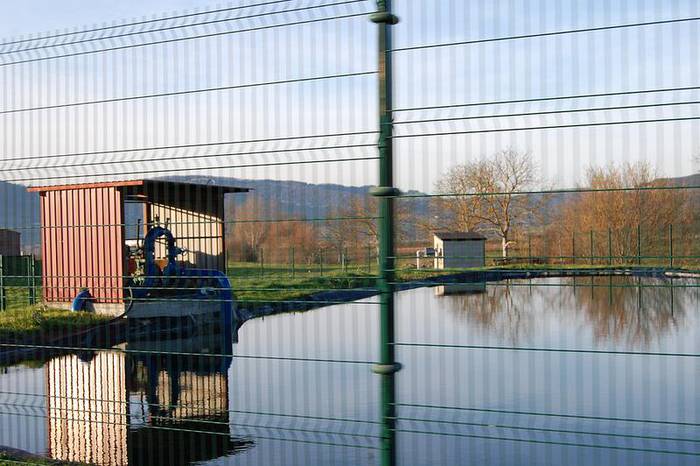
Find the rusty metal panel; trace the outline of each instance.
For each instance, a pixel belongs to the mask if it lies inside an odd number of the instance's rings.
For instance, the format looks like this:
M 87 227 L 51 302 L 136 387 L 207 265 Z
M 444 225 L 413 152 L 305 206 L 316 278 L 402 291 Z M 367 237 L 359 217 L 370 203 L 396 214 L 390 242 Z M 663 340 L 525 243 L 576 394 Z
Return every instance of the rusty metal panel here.
M 42 193 L 41 201 L 42 217 L 42 250 L 45 264 L 42 270 L 44 284 L 44 300 L 50 302 L 67 302 L 73 299 L 81 287 L 88 287 L 98 303 L 120 303 L 123 298 L 123 213 L 121 192 L 115 187 L 95 187 L 84 189 L 54 190 Z

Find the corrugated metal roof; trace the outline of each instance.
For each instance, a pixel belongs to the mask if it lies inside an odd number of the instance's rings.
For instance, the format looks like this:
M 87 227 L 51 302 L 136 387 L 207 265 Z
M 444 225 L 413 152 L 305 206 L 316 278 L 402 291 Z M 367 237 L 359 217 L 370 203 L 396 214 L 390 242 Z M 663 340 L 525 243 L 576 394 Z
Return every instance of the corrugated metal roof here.
M 162 190 L 184 188 L 203 188 L 216 189 L 224 193 L 249 192 L 249 188 L 210 184 L 203 184 L 164 180 L 146 180 L 130 180 L 72 184 L 64 185 L 40 186 L 30 187 L 26 189 L 30 192 L 40 192 L 55 191 L 76 190 L 97 188 L 143 186 L 144 188 Z
M 483 235 L 479 233 L 475 232 L 454 232 L 440 231 L 433 234 L 444 241 L 469 240 L 486 240 L 487 238 Z

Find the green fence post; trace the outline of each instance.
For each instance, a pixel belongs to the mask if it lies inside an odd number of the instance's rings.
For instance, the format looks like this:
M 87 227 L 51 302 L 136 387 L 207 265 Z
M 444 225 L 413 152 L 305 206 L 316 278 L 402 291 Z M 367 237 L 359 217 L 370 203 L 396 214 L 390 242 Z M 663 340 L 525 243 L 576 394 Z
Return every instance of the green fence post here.
M 260 260 L 260 275 L 262 276 L 264 273 L 264 252 L 263 248 L 260 248 L 259 252 Z
M 673 239 L 673 225 L 669 223 L 669 257 L 670 267 L 673 268 L 674 264 L 674 260 Z
M 611 228 L 608 228 L 608 265 L 612 267 L 612 232 Z
M 371 244 L 368 243 L 367 252 L 367 270 L 368 274 L 371 274 L 371 267 L 372 263 L 371 252 Z
M 4 257 L 0 254 L 0 311 L 5 311 L 7 306 L 6 297 L 4 282 L 5 271 L 4 268 Z
M 324 272 L 323 267 L 324 258 L 324 254 L 322 250 L 319 255 L 319 266 L 320 276 L 323 276 Z
M 642 225 L 638 224 L 637 231 L 637 262 L 638 266 L 641 266 L 641 226 Z
M 528 264 L 532 264 L 533 263 L 532 256 L 532 249 L 531 234 L 528 234 Z
M 572 231 L 572 264 L 575 265 L 576 265 L 576 254 L 575 249 L 576 251 L 575 236 L 575 231 Z
M 392 41 L 391 26 L 398 23 L 398 18 L 392 14 L 391 0 L 377 0 L 377 12 L 370 15 L 370 19 L 379 26 L 378 38 L 379 128 L 378 152 L 379 158 L 379 186 L 372 189 L 372 194 L 379 198 L 379 272 L 377 278 L 377 288 L 379 292 L 380 308 L 380 346 L 379 363 L 371 367 L 373 371 L 381 376 L 381 410 L 382 420 L 381 443 L 381 466 L 392 466 L 396 464 L 396 435 L 395 374 L 401 367 L 395 360 L 394 283 L 395 260 L 393 207 L 395 197 L 400 193 L 393 185 L 393 147 L 392 140 L 393 128 L 392 105 Z
M 296 277 L 295 276 L 295 249 L 293 245 L 291 248 L 291 260 L 292 278 Z
M 589 233 L 590 237 L 590 266 L 594 265 L 594 233 L 592 229 L 591 229 Z
M 36 302 L 36 298 L 35 285 L 36 281 L 35 276 L 35 262 L 33 254 L 27 255 L 28 265 L 27 269 L 28 277 L 28 299 L 29 305 L 34 305 Z

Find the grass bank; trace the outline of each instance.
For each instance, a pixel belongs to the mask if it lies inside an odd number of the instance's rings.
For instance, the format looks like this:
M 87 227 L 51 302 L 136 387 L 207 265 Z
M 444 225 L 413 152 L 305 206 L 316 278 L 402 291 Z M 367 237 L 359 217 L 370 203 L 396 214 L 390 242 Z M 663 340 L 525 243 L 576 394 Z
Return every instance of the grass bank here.
M 322 298 L 314 300 L 313 307 L 333 302 L 345 291 L 349 291 L 345 300 L 352 299 L 351 290 L 373 288 L 375 284 L 375 269 L 370 273 L 366 267 L 354 267 L 327 266 L 321 269 L 317 266 L 291 269 L 286 265 L 266 265 L 262 267 L 256 264 L 231 263 L 227 270 L 238 305 L 244 308 L 251 309 L 266 306 L 280 307 L 284 303 L 292 304 L 296 301 L 303 302 L 323 292 L 336 291 L 333 298 L 326 301 Z M 48 309 L 38 305 L 29 306 L 20 290 L 16 290 L 18 300 L 8 294 L 8 310 L 0 312 L 0 342 L 11 343 L 26 341 L 45 341 L 89 328 L 108 321 L 109 317 L 88 313 L 74 313 L 66 310 Z M 512 264 L 500 266 L 468 269 L 447 269 L 443 270 L 425 269 L 418 270 L 412 267 L 402 268 L 396 271 L 396 283 L 402 283 L 426 281 L 426 285 L 443 277 L 475 272 L 487 272 L 491 274 L 501 271 L 506 275 L 521 272 L 569 272 L 614 273 L 631 269 L 626 265 L 569 265 Z M 659 267 L 641 267 L 634 266 L 633 270 L 667 270 Z M 307 304 L 299 308 L 310 308 Z M 293 305 L 284 308 L 294 309 Z
M 376 275 L 368 273 L 366 268 L 355 268 L 327 267 L 321 271 L 317 268 L 304 270 L 293 270 L 285 266 L 266 265 L 264 269 L 257 266 L 237 263 L 229 265 L 228 274 L 237 300 L 242 307 L 253 307 L 261 303 L 271 303 L 294 300 L 302 300 L 321 292 L 331 290 L 340 291 L 374 287 Z M 532 272 L 568 273 L 579 272 L 584 275 L 588 272 L 593 274 L 618 273 L 631 270 L 640 271 L 653 271 L 668 270 L 698 272 L 696 270 L 650 266 L 609 265 L 535 264 L 512 264 L 468 269 L 416 269 L 412 266 L 396 270 L 396 283 L 420 282 L 425 280 L 427 284 L 441 277 L 462 275 L 466 273 L 487 272 L 490 276 L 501 271 L 505 275 Z
M 39 341 L 61 336 L 89 328 L 103 322 L 109 321 L 109 317 L 90 313 L 78 313 L 67 310 L 50 309 L 39 305 L 31 306 L 13 306 L 5 311 L 0 311 L 0 342 L 7 343 L 15 343 L 27 341 Z
M 0 466 L 34 465 L 41 466 L 49 465 L 54 466 L 87 466 L 86 463 L 67 462 L 45 458 L 18 450 L 0 447 Z

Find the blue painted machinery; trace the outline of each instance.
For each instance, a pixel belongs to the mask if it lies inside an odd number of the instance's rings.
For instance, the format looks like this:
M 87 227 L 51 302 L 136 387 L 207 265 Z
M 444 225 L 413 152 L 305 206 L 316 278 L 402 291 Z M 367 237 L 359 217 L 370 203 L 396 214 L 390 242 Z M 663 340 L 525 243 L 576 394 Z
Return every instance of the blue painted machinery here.
M 129 302 L 127 307 L 126 316 L 130 321 L 145 324 L 144 329 L 150 333 L 167 331 L 180 332 L 177 336 L 182 336 L 182 326 L 208 328 L 212 331 L 221 329 L 229 342 L 238 325 L 235 316 L 235 302 L 230 283 L 225 274 L 217 270 L 189 268 L 178 263 L 178 257 L 187 251 L 177 246 L 175 238 L 169 229 L 161 226 L 153 226 L 147 233 L 143 241 L 143 245 L 135 250 L 132 257 L 137 263 L 136 271 L 132 275 L 127 288 Z M 156 260 L 156 244 L 162 237 L 165 241 L 167 262 L 163 265 Z

